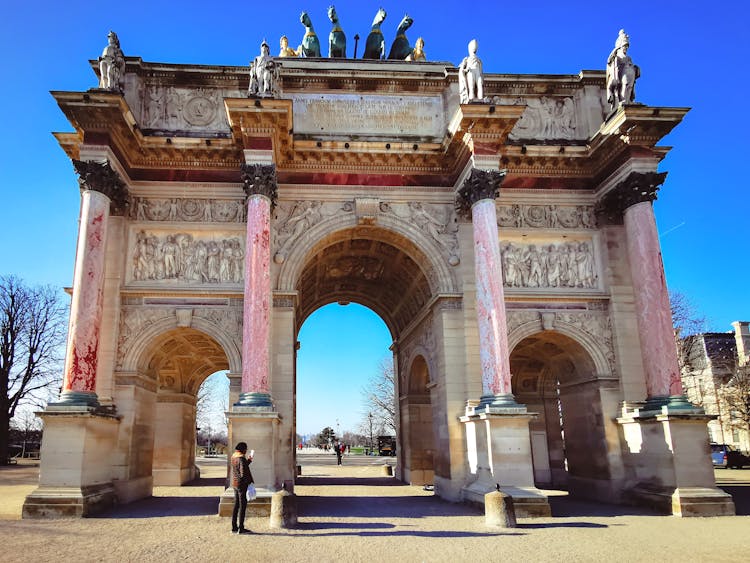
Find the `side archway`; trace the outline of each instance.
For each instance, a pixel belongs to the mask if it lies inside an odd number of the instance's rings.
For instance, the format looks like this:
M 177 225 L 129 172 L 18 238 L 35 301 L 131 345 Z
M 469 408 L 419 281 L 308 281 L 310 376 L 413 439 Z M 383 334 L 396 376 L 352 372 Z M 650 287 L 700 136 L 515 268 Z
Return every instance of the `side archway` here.
M 402 431 L 402 452 L 400 453 L 404 479 L 412 485 L 422 485 L 434 483 L 434 471 L 435 439 L 432 406 L 429 388 L 430 378 L 430 371 L 424 356 L 418 354 L 411 363 L 406 381 L 404 392 L 399 398 L 400 408 L 400 424 Z

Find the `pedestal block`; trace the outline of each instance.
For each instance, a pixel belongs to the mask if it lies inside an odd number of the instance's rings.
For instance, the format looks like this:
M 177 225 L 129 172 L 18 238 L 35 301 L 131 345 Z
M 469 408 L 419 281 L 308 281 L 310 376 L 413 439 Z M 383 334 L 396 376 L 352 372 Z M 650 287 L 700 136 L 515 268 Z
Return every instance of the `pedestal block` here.
M 547 498 L 534 484 L 529 422 L 536 414 L 526 412 L 525 407 L 519 406 L 515 408 L 467 408 L 467 414 L 459 420 L 465 423 L 470 471 L 476 475 L 476 479 L 462 490 L 464 499 L 473 504 L 484 507 L 486 494 L 499 489 L 512 497 L 516 515 L 520 517 L 547 517 L 552 514 Z
M 22 511 L 22 518 L 83 517 L 115 505 L 116 495 L 112 480 L 112 470 L 109 456 L 114 448 L 119 421 L 117 416 L 92 411 L 71 409 L 67 411 L 45 412 L 39 414 L 45 423 L 40 457 L 49 462 L 41 464 L 38 488 L 26 497 Z
M 707 422 L 715 417 L 703 414 L 697 409 L 693 414 L 683 412 L 673 413 L 665 406 L 661 413 L 624 407 L 622 416 L 616 420 L 621 426 L 626 449 L 624 459 L 629 475 L 626 493 L 630 500 L 677 516 L 710 516 L 735 515 L 735 508 L 731 496 L 716 487 L 707 431 Z
M 281 415 L 266 407 L 244 407 L 233 404 L 232 411 L 228 412 L 230 448 L 242 440 L 248 444 L 248 451 L 255 450 L 252 462 L 250 466 L 258 497 L 247 505 L 247 516 L 270 516 L 272 495 L 281 488 L 282 483 L 277 478 L 275 453 Z M 234 500 L 233 492 L 230 487 L 222 495 L 219 505 L 219 516 L 231 516 Z

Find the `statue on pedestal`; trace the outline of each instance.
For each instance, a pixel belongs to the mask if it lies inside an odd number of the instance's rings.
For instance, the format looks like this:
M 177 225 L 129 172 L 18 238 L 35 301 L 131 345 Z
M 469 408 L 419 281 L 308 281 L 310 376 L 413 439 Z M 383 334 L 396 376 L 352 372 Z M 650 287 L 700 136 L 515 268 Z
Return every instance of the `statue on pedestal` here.
M 307 12 L 302 12 L 300 18 L 300 23 L 306 28 L 306 32 L 303 38 L 302 43 L 299 49 L 300 56 L 307 57 L 321 57 L 320 42 L 313 28 L 311 20 Z
M 105 47 L 99 60 L 100 76 L 99 88 L 109 90 L 119 91 L 121 78 L 124 71 L 125 64 L 124 55 L 120 47 L 119 39 L 114 31 L 110 31 L 108 35 L 108 45 Z
M 473 100 L 482 101 L 484 97 L 483 90 L 482 61 L 477 56 L 478 42 L 474 39 L 469 42 L 468 49 L 469 55 L 463 59 L 459 66 L 459 83 L 460 103 L 465 104 Z
M 385 51 L 384 38 L 380 27 L 387 15 L 385 10 L 381 7 L 376 14 L 371 27 L 371 31 L 367 38 L 362 59 L 380 59 L 384 57 Z
M 338 16 L 333 5 L 328 8 L 328 19 L 332 22 L 333 26 L 329 35 L 329 58 L 346 58 L 346 38 L 344 33 L 339 24 Z
M 280 39 L 280 50 L 279 57 L 297 57 L 299 54 L 293 49 L 289 47 L 288 40 L 287 36 L 283 35 Z
M 622 28 L 619 32 L 615 47 L 608 57 L 606 72 L 607 99 L 612 111 L 618 109 L 621 105 L 633 103 L 635 99 L 634 89 L 635 81 L 640 75 L 640 68 L 633 63 L 631 58 L 627 53 L 629 46 L 629 37 Z
M 405 60 L 412 52 L 412 48 L 405 34 L 406 30 L 413 24 L 413 20 L 407 13 L 401 21 L 397 29 L 397 34 L 393 42 L 388 55 L 388 59 Z
M 276 93 L 278 74 L 278 66 L 270 55 L 270 48 L 265 39 L 261 45 L 261 54 L 256 57 L 252 62 L 250 68 L 250 81 L 248 91 L 249 95 L 261 97 L 273 97 Z
M 415 46 L 412 52 L 407 56 L 405 60 L 410 61 L 426 61 L 426 55 L 424 51 L 424 41 L 422 37 L 419 37 L 416 41 Z

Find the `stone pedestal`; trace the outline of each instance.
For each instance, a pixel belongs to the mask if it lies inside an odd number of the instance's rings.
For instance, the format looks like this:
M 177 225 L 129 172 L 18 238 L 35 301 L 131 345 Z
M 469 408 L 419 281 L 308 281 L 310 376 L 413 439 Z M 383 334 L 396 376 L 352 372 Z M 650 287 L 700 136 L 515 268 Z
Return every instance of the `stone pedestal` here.
M 55 460 L 54 463 L 43 463 L 40 468 L 39 487 L 26 497 L 22 512 L 22 518 L 80 517 L 90 515 L 112 506 L 117 501 L 112 481 L 112 472 L 108 457 L 114 449 L 119 421 L 117 416 L 84 410 L 71 409 L 39 413 L 44 422 L 44 429 L 41 453 L 42 460 Z
M 243 407 L 234 405 L 228 414 L 230 447 L 241 441 L 248 443 L 248 451 L 254 450 L 253 460 L 250 467 L 257 492 L 257 499 L 248 503 L 247 516 L 269 516 L 271 512 L 271 505 L 272 495 L 281 488 L 282 483 L 278 483 L 276 477 L 276 445 L 278 438 L 278 430 L 281 419 L 280 414 L 266 407 Z M 219 516 L 231 516 L 234 500 L 233 492 L 230 487 L 222 495 L 219 506 Z
M 476 475 L 476 480 L 461 490 L 466 501 L 484 507 L 486 494 L 498 489 L 512 497 L 516 515 L 520 517 L 546 517 L 552 515 L 546 496 L 534 485 L 529 423 L 530 419 L 537 415 L 526 412 L 526 408 L 522 406 L 514 408 L 477 408 L 470 406 L 460 422 L 465 423 L 470 471 Z
M 714 417 L 697 412 L 693 414 L 682 412 L 673 413 L 665 406 L 660 413 L 625 406 L 618 422 L 621 426 L 626 449 L 624 459 L 629 475 L 627 493 L 631 501 L 653 507 L 658 510 L 678 516 L 718 516 L 735 514 L 735 507 L 731 496 L 716 487 L 706 425 Z

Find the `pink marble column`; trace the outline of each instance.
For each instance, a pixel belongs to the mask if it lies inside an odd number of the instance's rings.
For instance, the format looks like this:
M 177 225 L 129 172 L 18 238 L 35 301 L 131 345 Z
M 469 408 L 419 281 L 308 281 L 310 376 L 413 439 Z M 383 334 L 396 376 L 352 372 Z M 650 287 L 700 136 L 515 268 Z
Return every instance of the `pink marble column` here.
M 254 165 L 244 165 L 243 170 L 243 179 L 247 196 L 247 223 L 245 265 L 243 336 L 242 358 L 243 364 L 240 399 L 236 406 L 257 407 L 273 407 L 269 388 L 270 356 L 269 358 L 271 285 L 270 280 L 270 232 L 271 208 L 276 196 L 276 185 L 275 170 L 274 166 Z
M 81 208 L 68 337 L 61 398 L 55 405 L 70 405 L 97 406 L 98 402 L 95 390 L 103 301 L 106 240 L 108 221 L 113 200 L 124 208 L 127 193 L 120 180 L 108 165 L 91 162 L 73 161 L 80 176 L 81 192 Z
M 658 234 L 652 204 L 659 187 L 666 177 L 666 173 L 632 173 L 607 195 L 600 206 L 622 215 L 626 233 L 628 254 L 636 306 L 636 316 L 647 389 L 647 404 L 656 408 L 666 405 L 677 408 L 692 408 L 683 395 L 668 292 L 666 284 Z
M 477 309 L 482 380 L 482 395 L 480 407 L 519 407 L 512 397 L 508 339 L 503 286 L 502 266 L 497 227 L 495 201 L 504 173 L 496 171 L 482 171 L 475 169 L 458 194 L 458 209 L 465 212 L 470 209 L 472 219 L 474 251 Z

